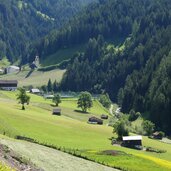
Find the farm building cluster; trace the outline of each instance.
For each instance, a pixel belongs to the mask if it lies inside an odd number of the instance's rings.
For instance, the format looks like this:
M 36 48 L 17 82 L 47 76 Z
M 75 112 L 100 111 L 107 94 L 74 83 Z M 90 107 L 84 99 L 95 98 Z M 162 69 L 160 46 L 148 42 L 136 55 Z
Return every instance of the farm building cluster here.
M 94 116 L 89 118 L 88 121 L 89 124 L 94 124 L 103 125 L 103 120 L 107 120 L 108 119 L 108 115 L 102 114 L 101 117 L 101 119 Z

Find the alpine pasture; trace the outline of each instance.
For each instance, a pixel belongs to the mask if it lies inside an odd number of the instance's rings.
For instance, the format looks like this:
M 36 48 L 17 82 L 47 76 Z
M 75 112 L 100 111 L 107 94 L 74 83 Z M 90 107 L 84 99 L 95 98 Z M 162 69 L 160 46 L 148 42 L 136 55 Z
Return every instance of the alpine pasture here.
M 166 171 L 171 170 L 171 144 L 165 144 L 162 142 L 143 137 L 143 145 L 167 151 L 161 154 L 130 149 L 118 146 L 112 146 L 110 138 L 113 136 L 113 128 L 108 126 L 106 120 L 103 125 L 92 125 L 87 123 L 88 118 L 92 116 L 100 117 L 101 114 L 107 114 L 110 116 L 107 110 L 102 107 L 97 100 L 93 101 L 93 108 L 86 114 L 81 113 L 77 107 L 77 99 L 73 98 L 67 99 L 62 99 L 62 103 L 58 106 L 62 109 L 62 116 L 56 116 L 52 115 L 53 104 L 51 100 L 46 100 L 42 97 L 30 94 L 31 98 L 31 103 L 27 106 L 25 111 L 21 110 L 21 105 L 16 102 L 16 92 L 12 92 L 0 91 L 0 130 L 1 134 L 14 138 L 18 135 L 34 139 L 38 143 L 58 148 L 64 151 L 69 151 L 75 155 L 112 167 L 118 168 L 122 170 L 145 171 L 143 170 Z M 115 155 L 106 154 L 105 151 L 114 150 L 117 154 Z M 139 163 L 143 163 L 140 168 Z

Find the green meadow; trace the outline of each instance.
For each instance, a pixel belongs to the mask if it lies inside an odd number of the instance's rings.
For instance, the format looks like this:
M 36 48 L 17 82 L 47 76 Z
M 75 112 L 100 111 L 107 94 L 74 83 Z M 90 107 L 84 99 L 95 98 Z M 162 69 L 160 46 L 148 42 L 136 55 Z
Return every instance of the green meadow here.
M 32 85 L 33 87 L 37 87 L 42 85 L 46 85 L 49 79 L 50 77 L 53 83 L 56 79 L 57 82 L 60 82 L 64 73 L 65 73 L 65 70 L 61 70 L 57 69 L 49 71 L 44 72 L 35 70 L 35 72 L 34 70 L 28 78 L 27 76 L 30 71 L 30 69 L 26 69 L 28 70 L 24 70 L 18 73 L 14 73 L 10 74 L 0 75 L 0 79 L 11 80 L 11 79 L 13 80 L 14 78 L 19 81 L 19 86 L 28 86 Z
M 31 138 L 42 144 L 46 144 L 67 149 L 74 150 L 83 157 L 113 167 L 123 169 L 121 170 L 140 171 L 149 170 L 160 171 L 171 170 L 171 144 L 166 144 L 159 141 L 150 139 L 146 137 L 143 137 L 143 145 L 164 150 L 166 150 L 166 153 L 162 153 L 160 154 L 141 151 L 126 148 L 118 146 L 112 146 L 110 138 L 113 136 L 113 129 L 114 128 L 107 126 L 107 120 L 104 125 L 92 125 L 87 123 L 88 118 L 91 116 L 95 116 L 100 117 L 101 114 L 104 113 L 109 115 L 107 110 L 102 107 L 97 101 L 93 101 L 93 108 L 86 114 L 81 113 L 77 107 L 76 103 L 77 103 L 76 99 L 62 99 L 62 103 L 59 105 L 62 110 L 62 116 L 53 116 L 52 114 L 53 104 L 50 100 L 46 100 L 41 97 L 35 95 L 31 95 L 31 101 L 30 105 L 26 106 L 26 110 L 24 111 L 21 110 L 21 106 L 16 101 L 16 92 L 10 92 L 0 91 L 0 133 L 14 138 L 17 135 L 19 135 Z M 115 150 L 118 154 L 114 156 L 102 153 L 107 150 Z
M 47 66 L 61 63 L 62 61 L 72 59 L 70 58 L 78 52 L 83 52 L 85 49 L 85 45 L 83 44 L 81 45 L 74 46 L 72 47 L 64 48 L 59 50 L 55 53 L 51 55 L 46 57 L 45 59 L 41 61 L 42 66 Z

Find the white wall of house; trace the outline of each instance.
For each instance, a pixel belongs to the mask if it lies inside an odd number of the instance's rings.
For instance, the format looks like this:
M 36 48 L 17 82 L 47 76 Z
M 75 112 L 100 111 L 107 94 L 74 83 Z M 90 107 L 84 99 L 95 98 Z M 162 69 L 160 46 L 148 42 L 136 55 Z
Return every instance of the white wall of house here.
M 2 90 L 11 91 L 16 91 L 17 89 L 17 87 L 1 87 Z
M 20 70 L 20 68 L 16 66 L 10 66 L 6 68 L 6 70 L 7 74 L 12 73 L 19 72 Z

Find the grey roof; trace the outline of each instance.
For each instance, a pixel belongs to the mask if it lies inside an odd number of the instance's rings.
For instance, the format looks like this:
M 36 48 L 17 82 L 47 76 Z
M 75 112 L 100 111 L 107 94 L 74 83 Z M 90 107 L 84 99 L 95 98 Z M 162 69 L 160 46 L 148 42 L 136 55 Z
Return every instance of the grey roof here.
M 0 80 L 0 84 L 18 84 L 18 81 L 16 80 Z
M 61 112 L 61 109 L 59 108 L 55 109 L 53 109 L 53 112 Z
M 31 92 L 34 93 L 40 93 L 40 90 L 38 89 L 31 89 Z

